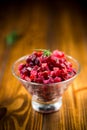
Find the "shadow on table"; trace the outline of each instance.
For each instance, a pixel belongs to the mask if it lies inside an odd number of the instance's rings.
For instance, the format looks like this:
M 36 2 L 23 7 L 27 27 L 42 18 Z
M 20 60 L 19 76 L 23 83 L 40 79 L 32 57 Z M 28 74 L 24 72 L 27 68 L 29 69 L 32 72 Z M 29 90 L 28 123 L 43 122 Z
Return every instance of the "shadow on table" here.
M 5 107 L 0 106 L 0 120 L 5 116 L 7 112 L 7 108 Z
M 26 121 L 26 125 L 29 117 L 31 118 L 32 113 L 33 115 L 33 110 L 31 109 L 31 105 L 30 100 L 27 94 L 20 94 L 22 95 L 18 95 L 16 98 L 12 99 L 11 98 L 6 100 L 3 102 L 3 107 L 1 104 L 0 107 L 0 130 L 4 130 L 2 129 L 6 128 L 6 130 L 16 130 L 17 127 L 22 127 Z M 22 102 L 19 101 L 21 100 Z

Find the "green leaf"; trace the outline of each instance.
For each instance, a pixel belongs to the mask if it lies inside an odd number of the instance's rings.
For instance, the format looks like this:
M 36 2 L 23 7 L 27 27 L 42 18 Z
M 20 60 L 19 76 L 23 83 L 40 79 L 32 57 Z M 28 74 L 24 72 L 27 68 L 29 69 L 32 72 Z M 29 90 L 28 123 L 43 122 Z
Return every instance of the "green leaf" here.
M 18 38 L 18 34 L 14 31 L 12 32 L 8 35 L 6 37 L 6 44 L 9 46 L 13 45 L 17 40 Z
M 43 55 L 46 56 L 50 56 L 52 54 L 49 50 L 43 49 L 34 49 L 37 51 L 43 51 Z
M 48 50 L 44 50 L 44 56 L 50 56 L 51 54 L 52 53 Z

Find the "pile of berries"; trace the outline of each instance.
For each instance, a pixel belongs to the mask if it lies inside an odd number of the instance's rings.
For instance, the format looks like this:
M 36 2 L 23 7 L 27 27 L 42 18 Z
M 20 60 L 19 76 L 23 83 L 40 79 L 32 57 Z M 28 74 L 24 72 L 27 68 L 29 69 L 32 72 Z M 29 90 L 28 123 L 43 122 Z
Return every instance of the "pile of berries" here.
M 48 50 L 37 50 L 35 51 L 30 55 L 26 58 L 26 62 L 24 65 L 24 63 L 19 65 L 19 69 L 20 77 L 25 80 L 31 82 L 44 84 L 55 83 L 59 82 L 64 81 L 72 77 L 76 74 L 76 70 L 73 67 L 71 63 L 67 60 L 66 55 L 62 52 L 58 50 L 53 50 L 55 51 L 51 52 Z

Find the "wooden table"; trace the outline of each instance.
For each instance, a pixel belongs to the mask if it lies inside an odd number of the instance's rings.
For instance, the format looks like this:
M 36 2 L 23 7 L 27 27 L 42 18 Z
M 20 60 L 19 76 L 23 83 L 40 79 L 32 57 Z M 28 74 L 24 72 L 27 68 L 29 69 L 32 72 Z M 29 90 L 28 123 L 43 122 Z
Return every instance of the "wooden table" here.
M 0 20 L 0 130 L 87 130 L 87 32 L 87 27 L 84 15 L 79 11 L 75 5 L 74 9 L 69 6 L 62 5 L 61 2 L 59 4 L 54 2 L 49 4 L 45 2 L 41 3 L 37 3 L 33 4 L 28 2 L 20 3 L 15 2 L 14 4 L 10 3 L 10 5 L 6 5 L 0 6 Z M 63 95 L 63 104 L 60 111 L 50 114 L 42 114 L 34 111 L 31 106 L 31 97 L 25 89 L 19 82 L 12 74 L 11 69 L 13 62 L 22 56 L 30 53 L 36 48 L 44 48 L 52 50 L 57 49 L 61 50 L 70 55 L 74 57 L 80 62 L 81 66 L 81 72 L 79 76 L 75 80 L 73 83 Z M 17 40 L 13 46 L 9 47 L 6 46 L 5 38 L 7 34 L 9 34 L 12 30 L 16 30 L 16 31 L 21 37 Z

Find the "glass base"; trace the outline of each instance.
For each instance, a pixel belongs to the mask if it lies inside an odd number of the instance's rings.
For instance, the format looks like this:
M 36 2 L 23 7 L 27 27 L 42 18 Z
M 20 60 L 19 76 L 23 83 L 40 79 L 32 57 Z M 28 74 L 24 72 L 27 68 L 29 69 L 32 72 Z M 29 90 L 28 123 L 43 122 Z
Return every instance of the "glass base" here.
M 59 98 L 61 99 L 57 99 L 59 100 L 53 103 L 52 102 L 48 104 L 42 104 L 37 102 L 33 100 L 32 101 L 32 106 L 34 110 L 42 113 L 49 113 L 54 112 L 59 110 L 62 105 L 62 98 Z

